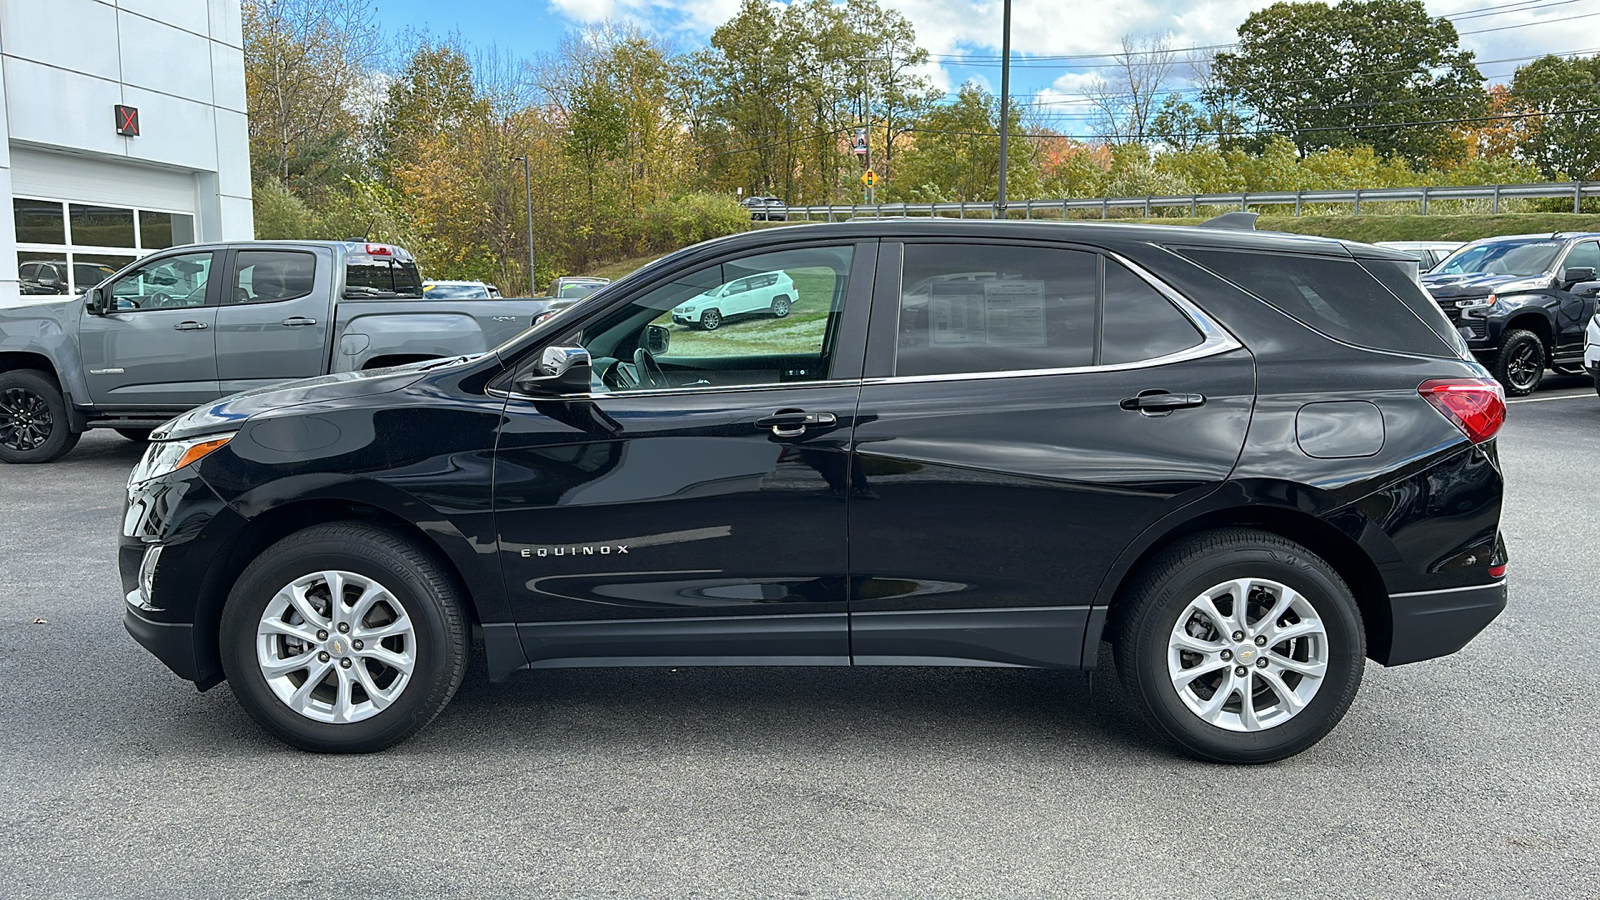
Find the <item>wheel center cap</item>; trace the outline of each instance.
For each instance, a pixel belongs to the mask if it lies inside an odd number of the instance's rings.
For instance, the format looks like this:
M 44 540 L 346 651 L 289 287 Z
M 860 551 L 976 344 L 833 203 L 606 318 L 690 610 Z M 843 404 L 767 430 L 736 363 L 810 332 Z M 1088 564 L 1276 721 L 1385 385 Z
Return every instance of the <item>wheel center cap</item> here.
M 349 653 L 350 649 L 349 639 L 343 635 L 335 635 L 329 639 L 326 645 L 329 653 L 336 657 L 341 657 L 345 656 Z
M 1249 663 L 1253 662 L 1260 652 L 1258 648 L 1252 644 L 1240 644 L 1235 652 L 1236 657 L 1240 663 Z

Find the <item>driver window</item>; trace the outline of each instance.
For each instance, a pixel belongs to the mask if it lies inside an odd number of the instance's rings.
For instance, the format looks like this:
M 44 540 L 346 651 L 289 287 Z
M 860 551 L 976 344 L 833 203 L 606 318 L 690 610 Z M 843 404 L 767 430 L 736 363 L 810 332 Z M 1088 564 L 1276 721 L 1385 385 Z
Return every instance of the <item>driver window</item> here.
M 164 257 L 135 269 L 109 286 L 115 310 L 119 312 L 198 307 L 205 305 L 208 279 L 213 255 L 209 252 Z
M 826 379 L 832 362 L 834 338 L 849 279 L 854 248 L 845 246 L 787 250 L 740 258 L 686 274 L 634 301 L 576 338 L 592 355 L 596 392 L 773 384 Z

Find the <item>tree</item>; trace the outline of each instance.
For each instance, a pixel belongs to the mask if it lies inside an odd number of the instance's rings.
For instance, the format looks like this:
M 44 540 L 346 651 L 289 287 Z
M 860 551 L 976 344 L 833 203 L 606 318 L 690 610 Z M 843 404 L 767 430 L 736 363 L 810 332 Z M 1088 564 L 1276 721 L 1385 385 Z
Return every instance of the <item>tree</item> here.
M 1333 7 L 1313 2 L 1280 2 L 1250 15 L 1239 29 L 1238 51 L 1217 54 L 1214 64 L 1219 84 L 1255 112 L 1262 127 L 1288 134 L 1301 155 L 1316 149 L 1370 144 L 1383 156 L 1399 155 L 1416 165 L 1437 164 L 1460 154 L 1462 144 L 1453 138 L 1451 120 L 1477 115 L 1483 104 L 1482 79 L 1470 52 L 1460 50 L 1456 30 L 1449 20 L 1429 18 L 1421 0 L 1344 0 Z
M 1600 56 L 1569 59 L 1547 55 L 1518 69 L 1513 78 L 1509 98 L 1519 112 L 1539 113 L 1538 117 L 1526 119 L 1518 143 L 1518 151 L 1535 165 L 1547 179 L 1584 180 L 1600 177 Z
M 1170 36 L 1165 35 L 1140 41 L 1127 34 L 1122 39 L 1120 53 L 1115 56 L 1109 77 L 1096 75 L 1086 91 L 1095 110 L 1094 127 L 1108 144 L 1145 144 L 1152 138 L 1159 99 L 1178 64 L 1178 55 L 1171 47 Z
M 436 44 L 419 37 L 422 42 L 411 54 L 398 75 L 388 86 L 382 113 L 375 126 L 375 162 L 379 172 L 391 178 L 395 169 L 413 157 L 422 143 L 479 119 L 489 112 L 486 103 L 478 94 L 474 81 L 473 66 L 459 40 Z
M 999 101 L 970 81 L 960 87 L 953 103 L 934 107 L 921 118 L 913 129 L 914 147 L 902 156 L 899 179 L 885 198 L 921 202 L 960 201 L 993 201 L 997 198 L 999 165 Z M 1040 184 L 1036 145 L 1027 138 L 1020 121 L 1012 117 L 1007 169 L 1009 193 L 1016 197 L 1034 196 Z
M 372 73 L 384 50 L 375 12 L 366 0 L 247 0 L 242 4 L 246 88 L 252 169 L 256 179 L 271 178 L 303 198 L 316 198 L 341 187 L 359 164 L 361 123 L 355 111 L 369 105 L 358 101 L 371 90 Z

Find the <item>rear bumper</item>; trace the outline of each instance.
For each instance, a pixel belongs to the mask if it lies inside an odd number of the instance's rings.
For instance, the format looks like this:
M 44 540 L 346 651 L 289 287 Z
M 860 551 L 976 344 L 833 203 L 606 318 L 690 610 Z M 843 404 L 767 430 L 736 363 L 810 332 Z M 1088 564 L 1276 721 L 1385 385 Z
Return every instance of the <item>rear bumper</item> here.
M 1391 637 L 1387 652 L 1378 662 L 1391 666 L 1440 657 L 1460 650 L 1495 619 L 1507 604 L 1509 593 L 1504 579 L 1492 584 L 1441 590 L 1390 594 Z

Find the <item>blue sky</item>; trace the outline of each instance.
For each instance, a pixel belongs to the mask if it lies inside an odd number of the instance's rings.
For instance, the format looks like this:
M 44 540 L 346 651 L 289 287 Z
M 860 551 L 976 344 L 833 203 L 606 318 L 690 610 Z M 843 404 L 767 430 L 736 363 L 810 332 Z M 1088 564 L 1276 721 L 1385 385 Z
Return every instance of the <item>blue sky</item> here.
M 1234 38 L 1237 26 L 1250 12 L 1269 5 L 1272 0 L 1120 0 L 1092 5 L 1072 0 L 1013 0 L 1013 91 L 1020 102 L 1032 102 L 1063 118 L 1056 126 L 1068 125 L 1084 107 L 1083 91 L 1101 71 L 1092 66 L 1106 59 L 1048 60 L 1037 57 L 1111 53 L 1126 33 L 1145 38 L 1168 33 L 1174 47 L 1225 44 Z M 701 46 L 715 27 L 735 14 L 738 0 L 377 0 L 380 15 L 391 32 L 413 26 L 441 34 L 457 31 L 470 46 L 498 49 L 524 59 L 553 48 L 564 30 L 609 18 L 630 21 L 658 34 L 681 51 Z M 1600 0 L 1430 0 L 1429 13 L 1454 17 L 1466 48 L 1477 52 L 1480 67 L 1492 82 L 1508 80 L 1518 61 L 1488 61 L 1575 51 L 1600 52 Z M 994 90 L 999 83 L 1001 0 L 880 0 L 905 14 L 917 28 L 919 41 L 935 55 L 927 74 L 949 90 L 972 77 Z

